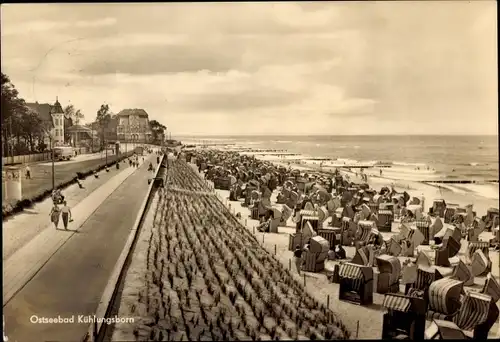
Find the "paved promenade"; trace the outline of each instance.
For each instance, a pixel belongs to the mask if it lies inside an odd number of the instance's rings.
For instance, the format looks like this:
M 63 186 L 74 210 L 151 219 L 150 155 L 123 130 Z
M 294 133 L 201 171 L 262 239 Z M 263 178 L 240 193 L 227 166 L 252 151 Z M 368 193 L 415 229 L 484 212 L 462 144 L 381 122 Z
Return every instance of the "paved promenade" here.
M 3 235 L 3 260 L 9 258 L 12 254 L 31 240 L 43 230 L 53 226 L 50 222 L 49 214 L 53 205 L 50 197 L 43 201 L 35 204 L 30 208 L 24 210 L 20 213 L 7 218 L 3 223 L 2 231 Z M 90 176 L 81 181 L 85 189 L 80 189 L 77 184 L 72 185 L 62 190 L 63 195 L 71 208 L 73 208 L 80 202 L 119 173 L 124 171 L 129 167 L 127 163 L 122 162 L 119 170 L 111 167 L 109 172 L 102 170 L 99 174 L 99 178 Z
M 92 315 L 98 304 L 109 277 L 128 237 L 148 188 L 147 179 L 152 175 L 147 169 L 147 161 L 140 169 L 128 168 L 118 173 L 106 183 L 93 192 L 73 208 L 75 220 L 71 224 L 70 231 L 58 230 L 47 228 L 4 260 L 4 279 L 3 285 L 4 301 L 5 329 L 10 341 L 77 341 L 83 336 L 88 328 L 88 323 L 78 323 L 78 315 Z M 30 317 L 35 316 L 42 317 L 75 317 L 75 322 L 66 324 L 35 324 L 30 322 Z

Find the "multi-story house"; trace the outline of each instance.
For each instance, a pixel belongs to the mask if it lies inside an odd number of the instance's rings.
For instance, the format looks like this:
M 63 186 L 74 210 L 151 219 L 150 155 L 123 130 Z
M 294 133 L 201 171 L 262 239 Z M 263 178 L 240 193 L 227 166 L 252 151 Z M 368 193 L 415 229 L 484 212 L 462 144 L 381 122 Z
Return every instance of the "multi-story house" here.
M 50 146 L 50 140 L 52 136 L 54 146 L 63 145 L 65 141 L 65 136 L 64 132 L 65 122 L 64 112 L 61 105 L 56 97 L 56 102 L 52 105 L 45 103 L 26 103 L 26 106 L 31 110 L 38 114 L 42 122 L 44 134 L 44 143 L 48 146 Z
M 152 134 L 149 124 L 148 116 L 147 112 L 143 109 L 124 109 L 117 114 L 118 122 L 117 133 L 119 142 L 131 142 L 146 143 L 150 142 Z

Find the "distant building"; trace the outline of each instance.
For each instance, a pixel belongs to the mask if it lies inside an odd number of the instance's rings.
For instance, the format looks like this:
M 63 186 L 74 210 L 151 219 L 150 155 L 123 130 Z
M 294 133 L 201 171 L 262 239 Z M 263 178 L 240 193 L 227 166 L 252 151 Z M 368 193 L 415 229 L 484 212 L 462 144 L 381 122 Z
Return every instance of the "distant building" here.
M 54 146 L 60 145 L 64 144 L 65 136 L 64 132 L 65 122 L 64 112 L 56 97 L 56 102 L 52 105 L 45 103 L 41 104 L 37 102 L 33 103 L 26 103 L 26 105 L 29 109 L 38 114 L 41 120 L 44 127 L 44 132 L 46 133 L 44 137 L 44 142 L 48 147 L 50 143 L 50 136 L 54 137 L 53 138 Z
M 118 120 L 117 131 L 118 140 L 122 142 L 136 142 L 145 143 L 150 141 L 152 135 L 151 130 L 149 125 L 149 121 L 147 112 L 143 109 L 125 109 L 121 111 L 116 115 Z

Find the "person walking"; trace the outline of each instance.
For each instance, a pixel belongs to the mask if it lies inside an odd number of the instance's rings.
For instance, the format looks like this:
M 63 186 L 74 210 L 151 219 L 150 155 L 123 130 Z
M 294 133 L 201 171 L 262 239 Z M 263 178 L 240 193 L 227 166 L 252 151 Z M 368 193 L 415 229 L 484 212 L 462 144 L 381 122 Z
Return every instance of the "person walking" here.
M 69 221 L 72 220 L 72 215 L 70 207 L 68 206 L 66 201 L 63 202 L 63 206 L 61 209 L 63 223 L 65 230 L 67 230 L 68 224 Z
M 297 245 L 294 252 L 294 261 L 298 274 L 301 275 L 302 257 L 302 251 L 300 247 L 300 246 Z
M 54 203 L 54 205 L 49 215 L 51 217 L 51 221 L 54 225 L 57 230 L 58 228 L 60 213 L 60 209 L 57 204 L 58 203 Z
M 26 179 L 31 179 L 31 171 L 29 165 L 26 165 L 26 170 L 25 168 L 26 174 Z

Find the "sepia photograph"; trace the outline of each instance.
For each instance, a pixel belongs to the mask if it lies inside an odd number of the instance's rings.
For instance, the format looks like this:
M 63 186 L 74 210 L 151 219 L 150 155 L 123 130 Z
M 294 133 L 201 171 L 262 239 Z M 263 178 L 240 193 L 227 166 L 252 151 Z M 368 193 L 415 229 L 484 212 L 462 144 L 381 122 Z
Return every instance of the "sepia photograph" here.
M 311 1 L 88 3 L 1 3 L 1 90 L 3 342 L 246 341 L 297 340 L 359 340 L 500 339 L 500 258 L 497 1 Z

